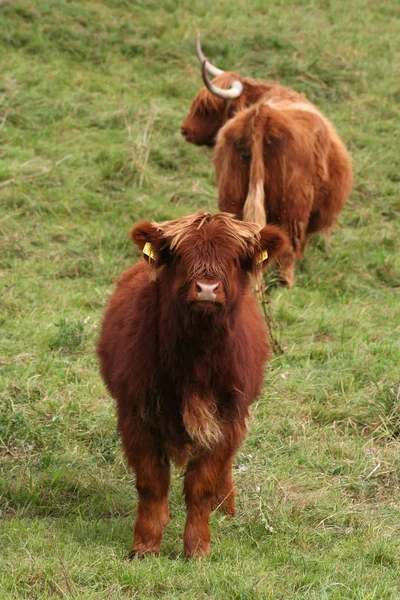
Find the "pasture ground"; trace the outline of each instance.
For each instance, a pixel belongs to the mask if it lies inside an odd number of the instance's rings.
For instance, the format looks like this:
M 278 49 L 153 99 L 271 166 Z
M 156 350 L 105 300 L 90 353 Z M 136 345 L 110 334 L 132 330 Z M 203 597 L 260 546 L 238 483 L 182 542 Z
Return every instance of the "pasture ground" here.
M 400 10 L 396 0 L 307 0 L 265 1 L 114 0 L 0 0 L 2 76 L 0 86 L 0 265 L 1 340 L 0 467 L 0 598 L 153 599 L 400 599 L 400 445 L 399 338 L 400 238 L 399 234 Z M 178 129 L 202 80 L 193 47 L 197 26 L 202 31 L 204 50 L 217 65 L 257 78 L 278 80 L 306 93 L 331 118 L 350 149 L 354 161 L 355 189 L 328 241 L 316 237 L 297 271 L 297 285 L 293 290 L 271 289 L 271 308 L 275 329 L 285 353 L 273 358 L 266 372 L 264 391 L 252 408 L 249 434 L 235 461 L 238 513 L 233 521 L 219 514 L 212 515 L 212 554 L 208 560 L 186 562 L 181 553 L 185 514 L 180 474 L 175 472 L 171 494 L 171 522 L 166 531 L 160 557 L 128 563 L 135 504 L 133 477 L 126 469 L 115 427 L 114 407 L 100 380 L 94 349 L 104 305 L 116 277 L 138 257 L 126 234 L 140 217 L 168 219 L 201 209 L 216 210 L 216 190 L 210 149 L 193 147 L 182 140 Z

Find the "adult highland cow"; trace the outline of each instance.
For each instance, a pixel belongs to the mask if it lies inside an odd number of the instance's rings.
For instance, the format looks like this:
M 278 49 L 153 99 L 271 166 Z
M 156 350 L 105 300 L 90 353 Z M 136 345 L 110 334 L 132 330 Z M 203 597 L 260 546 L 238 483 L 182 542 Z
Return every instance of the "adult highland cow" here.
M 206 88 L 201 89 L 193 101 L 189 114 L 180 130 L 187 141 L 197 144 L 215 145 L 215 163 L 218 188 L 218 203 L 221 210 L 233 213 L 247 221 L 257 222 L 261 226 L 267 222 L 280 225 L 290 238 L 291 246 L 279 262 L 279 269 L 283 283 L 289 287 L 293 286 L 295 261 L 302 256 L 312 234 L 329 229 L 336 221 L 338 215 L 351 192 L 352 184 L 351 158 L 332 125 L 305 96 L 285 87 L 241 78 L 237 73 L 221 71 L 209 63 L 202 54 L 198 37 L 197 49 Z M 207 76 L 207 70 L 216 76 L 212 83 Z
M 164 528 L 169 521 L 168 500 L 171 461 L 185 468 L 184 485 L 187 515 L 184 537 L 185 556 L 206 556 L 210 550 L 209 516 L 212 507 L 220 505 L 230 514 L 234 514 L 234 486 L 232 480 L 232 459 L 245 436 L 248 408 L 261 389 L 264 364 L 270 352 L 263 320 L 255 300 L 248 291 L 249 275 L 260 269 L 262 262 L 274 260 L 289 242 L 278 228 L 270 225 L 263 227 L 239 221 L 226 213 L 211 214 L 199 212 L 194 215 L 165 223 L 141 222 L 132 229 L 132 237 L 147 259 L 141 260 L 122 275 L 106 312 L 98 347 L 102 375 L 111 393 L 117 400 L 118 424 L 129 466 L 135 471 L 139 502 L 131 556 L 159 553 Z

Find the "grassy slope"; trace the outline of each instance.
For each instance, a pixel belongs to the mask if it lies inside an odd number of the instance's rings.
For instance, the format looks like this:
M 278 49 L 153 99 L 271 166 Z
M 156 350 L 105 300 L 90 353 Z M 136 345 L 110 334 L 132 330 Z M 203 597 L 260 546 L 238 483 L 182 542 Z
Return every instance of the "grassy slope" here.
M 122 1 L 8 0 L 0 3 L 3 42 L 0 105 L 1 166 L 0 171 L 1 328 L 0 481 L 0 598 L 316 598 L 399 598 L 399 457 L 400 409 L 399 389 L 400 275 L 399 240 L 399 10 L 396 2 L 260 1 Z M 205 50 L 218 65 L 260 78 L 277 79 L 307 93 L 334 122 L 353 154 L 356 187 L 328 244 L 316 238 L 298 270 L 296 289 L 272 292 L 272 311 L 285 353 L 271 361 L 263 393 L 252 411 L 249 435 L 237 458 L 238 514 L 232 522 L 217 514 L 212 517 L 213 552 L 207 561 L 186 562 L 181 558 L 184 511 L 179 474 L 175 478 L 171 496 L 172 520 L 165 534 L 162 557 L 129 564 L 124 558 L 131 542 L 133 478 L 126 470 L 115 429 L 113 405 L 99 379 L 93 349 L 103 308 L 116 276 L 136 258 L 126 235 L 138 217 L 171 218 L 202 208 L 214 210 L 216 193 L 210 151 L 184 144 L 178 128 L 201 81 L 192 45 L 197 27 L 202 30 Z

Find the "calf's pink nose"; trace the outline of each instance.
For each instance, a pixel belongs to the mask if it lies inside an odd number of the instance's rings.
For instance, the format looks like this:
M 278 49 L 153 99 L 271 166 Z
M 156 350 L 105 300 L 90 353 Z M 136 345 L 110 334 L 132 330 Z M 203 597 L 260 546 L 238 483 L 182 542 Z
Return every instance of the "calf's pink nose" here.
M 196 283 L 197 299 L 199 300 L 215 302 L 216 298 L 216 293 L 218 290 L 220 284 L 218 282 L 214 284 L 208 284 L 197 281 Z

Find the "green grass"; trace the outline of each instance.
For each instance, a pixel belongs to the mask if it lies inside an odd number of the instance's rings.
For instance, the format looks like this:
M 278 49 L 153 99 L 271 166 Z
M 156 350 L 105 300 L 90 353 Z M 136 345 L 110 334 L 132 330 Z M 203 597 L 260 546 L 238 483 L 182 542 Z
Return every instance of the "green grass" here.
M 21 0 L 0 2 L 2 28 L 0 102 L 0 379 L 0 598 L 91 598 L 304 599 L 400 599 L 400 441 L 400 202 L 400 163 L 399 8 L 397 2 L 312 0 L 212 2 L 132 0 Z M 201 209 L 216 210 L 216 190 L 210 150 L 185 144 L 178 129 L 202 80 L 193 47 L 197 27 L 202 31 L 204 50 L 216 65 L 258 78 L 278 80 L 304 92 L 331 118 L 353 154 L 355 189 L 327 243 L 316 237 L 297 271 L 297 286 L 292 290 L 274 289 L 270 298 L 273 324 L 285 354 L 273 357 L 266 371 L 265 388 L 252 410 L 248 437 L 234 463 L 239 491 L 237 517 L 230 521 L 219 514 L 212 515 L 212 554 L 208 560 L 187 562 L 181 554 L 185 514 L 179 472 L 174 477 L 171 493 L 172 520 L 165 533 L 161 557 L 128 563 L 136 498 L 132 475 L 127 472 L 115 427 L 114 407 L 100 380 L 94 350 L 104 306 L 116 277 L 139 256 L 128 240 L 129 228 L 140 218 L 169 219 Z

